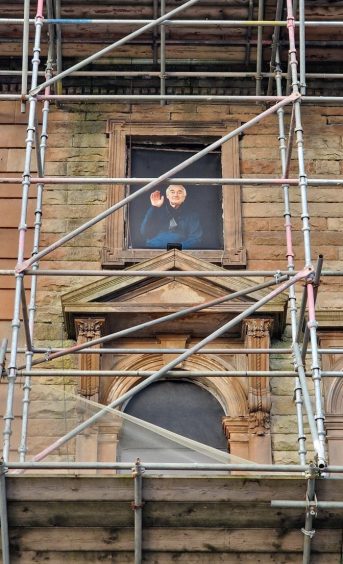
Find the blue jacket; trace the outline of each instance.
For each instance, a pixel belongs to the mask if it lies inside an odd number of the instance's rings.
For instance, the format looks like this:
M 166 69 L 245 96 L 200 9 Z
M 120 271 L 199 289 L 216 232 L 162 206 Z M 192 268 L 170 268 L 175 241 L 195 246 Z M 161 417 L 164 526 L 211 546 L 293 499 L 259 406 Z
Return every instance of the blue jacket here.
M 183 249 L 201 248 L 201 242 L 203 233 L 198 214 L 188 209 L 183 205 L 178 208 L 173 208 L 167 203 L 159 208 L 155 206 L 151 206 L 146 213 L 141 226 L 140 232 L 146 241 L 146 245 L 150 248 L 166 249 L 168 243 L 181 243 Z

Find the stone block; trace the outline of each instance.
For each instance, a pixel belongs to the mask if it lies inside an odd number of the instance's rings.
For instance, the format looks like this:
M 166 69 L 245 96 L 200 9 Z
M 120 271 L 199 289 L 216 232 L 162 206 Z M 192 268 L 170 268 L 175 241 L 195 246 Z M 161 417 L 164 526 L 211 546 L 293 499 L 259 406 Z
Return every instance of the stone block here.
M 46 208 L 44 215 L 44 219 L 49 219 L 51 218 L 56 219 L 59 217 L 64 220 L 78 218 L 80 224 L 82 220 L 90 219 L 104 210 L 104 205 L 96 204 L 91 205 L 93 206 L 85 205 L 57 205 L 51 206 Z
M 7 172 L 8 154 L 8 149 L 0 149 L 0 172 Z
M 272 434 L 280 434 L 282 437 L 282 434 L 294 434 L 294 440 L 296 441 L 296 435 L 298 427 L 297 426 L 297 415 L 274 415 L 271 419 L 271 430 Z
M 106 202 L 107 198 L 107 190 L 100 187 L 97 189 L 83 189 L 85 188 L 79 189 L 69 190 L 67 196 L 69 204 L 75 204 L 92 205 L 95 203 L 99 203 Z
M 280 157 L 279 156 L 279 151 L 277 147 L 271 146 L 266 145 L 262 147 L 254 147 L 253 150 L 246 148 L 241 148 L 242 161 L 249 159 L 253 161 L 265 160 L 268 161 L 273 160 L 278 161 Z M 256 167 L 257 167 L 259 163 L 256 163 Z
M 43 429 L 45 437 L 62 436 L 67 432 L 75 427 L 80 421 L 76 418 L 71 418 L 66 422 L 63 418 L 56 419 L 51 416 L 45 419 L 43 418 L 34 418 L 30 419 L 29 426 L 29 433 L 30 437 L 38 437 L 42 436 Z
M 45 174 L 48 176 L 66 176 L 67 174 L 67 163 L 65 162 L 55 162 L 47 161 L 45 168 Z
M 3 228 L 12 227 L 17 228 L 19 224 L 20 220 L 21 210 L 21 199 L 5 199 L 1 201 L 1 225 Z M 32 225 L 34 220 L 34 216 L 35 202 L 31 198 L 28 202 L 27 222 L 28 226 Z
M 85 265 L 88 261 L 100 261 L 101 253 L 101 247 L 88 247 L 87 245 L 84 247 L 79 247 L 75 246 L 64 246 L 59 248 L 54 251 L 52 255 L 55 260 L 74 260 L 79 261 L 83 260 Z
M 2 101 L 0 105 L 0 124 L 13 124 L 15 120 L 15 103 L 10 101 Z
M 297 453 L 298 447 L 297 438 L 296 434 L 289 433 L 291 434 L 272 434 L 272 446 L 273 450 L 288 452 L 291 451 L 296 451 Z
M 65 148 L 72 147 L 72 130 L 68 127 L 64 126 L 62 131 L 57 131 L 57 128 L 55 124 L 52 131 L 49 135 L 48 142 L 48 146 L 49 154 L 53 154 L 56 148 Z
M 58 205 L 67 203 L 68 191 L 62 186 L 61 186 L 57 189 L 49 189 L 45 190 L 44 197 L 44 206 L 43 213 L 45 209 L 47 206 L 52 205 L 58 204 Z
M 93 150 L 96 148 L 108 148 L 108 139 L 104 131 L 101 133 L 95 133 L 91 132 L 87 133 L 73 134 L 72 143 L 73 147 L 82 148 L 92 148 Z M 94 131 L 94 123 L 92 123 L 92 128 Z
M 16 259 L 18 255 L 18 228 L 0 228 L 0 258 L 11 258 Z M 28 229 L 26 233 L 25 242 L 25 258 L 27 258 L 31 255 L 33 240 L 33 229 Z
M 274 377 L 276 378 L 271 378 L 270 383 L 271 390 L 273 397 L 278 396 L 283 396 L 292 397 L 294 389 L 294 377 L 286 378 L 282 378 Z M 292 370 L 292 365 L 287 369 Z M 278 369 L 282 369 L 279 366 Z
M 66 232 L 69 228 L 68 227 L 68 221 L 65 219 L 59 218 L 57 219 L 49 218 L 49 221 L 47 222 L 44 221 L 44 215 L 43 217 L 43 226 L 42 233 L 62 233 Z
M 23 149 L 13 148 L 8 149 L 8 154 L 7 165 L 6 170 L 10 172 L 18 172 L 22 173 L 24 168 L 25 156 L 26 153 L 24 147 Z M 36 172 L 37 170 L 36 157 L 36 153 L 33 149 L 31 159 L 31 172 Z
M 336 231 L 340 232 L 343 231 L 343 218 L 328 218 L 327 221 L 328 225 L 328 229 L 331 231 Z M 341 233 L 338 233 L 338 239 L 341 239 Z
M 339 176 L 340 172 L 340 164 L 339 160 L 329 160 L 325 159 L 327 160 L 316 160 L 314 164 L 315 173 L 319 175 L 324 175 L 331 176 L 329 175 Z
M 270 175 L 273 177 L 280 175 L 280 168 L 279 164 L 276 160 L 272 161 L 273 160 L 258 161 L 247 158 L 247 159 L 241 161 L 240 165 L 241 173 L 249 176 L 254 177 L 258 175 Z
M 60 435 L 56 436 L 46 436 L 45 435 L 33 437 L 29 436 L 28 445 L 28 451 L 31 456 L 39 453 L 44 450 L 60 438 Z M 62 455 L 67 455 L 75 451 L 75 439 L 73 438 L 63 445 L 57 448 L 55 452 Z
M 282 465 L 287 464 L 299 464 L 299 456 L 297 450 L 293 450 L 295 451 L 274 451 L 273 454 L 273 460 L 274 464 L 278 464 Z M 313 461 L 314 456 L 312 452 L 308 452 L 307 456 L 307 460 L 308 462 Z
M 25 149 L 26 127 L 22 125 L 17 125 L 13 124 L 7 125 L 2 125 L 1 128 L 0 143 L 0 147 L 7 148 L 20 148 Z M 1 113 L 0 115 L 0 124 L 1 122 Z
M 272 399 L 272 404 L 271 413 L 279 415 L 293 415 L 295 412 L 295 408 L 292 396 L 274 396 Z
M 71 400 L 56 399 L 52 401 L 41 399 L 36 398 L 34 402 L 33 400 L 30 407 L 30 414 L 32 418 L 41 418 L 46 419 L 52 417 L 56 419 L 75 418 L 75 402 Z
M 108 167 L 108 162 L 101 162 L 93 161 L 89 162 L 85 161 L 86 162 L 72 162 L 64 163 L 67 167 L 67 176 L 103 176 L 107 175 Z

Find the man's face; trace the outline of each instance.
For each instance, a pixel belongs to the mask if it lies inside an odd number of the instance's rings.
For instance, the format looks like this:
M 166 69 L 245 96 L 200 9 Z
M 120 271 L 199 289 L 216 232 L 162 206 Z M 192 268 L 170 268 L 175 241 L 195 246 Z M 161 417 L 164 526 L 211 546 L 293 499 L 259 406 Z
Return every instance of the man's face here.
M 169 190 L 167 192 L 166 196 L 169 201 L 170 205 L 174 208 L 177 208 L 182 205 L 186 198 L 186 193 L 183 187 L 181 186 L 170 186 Z

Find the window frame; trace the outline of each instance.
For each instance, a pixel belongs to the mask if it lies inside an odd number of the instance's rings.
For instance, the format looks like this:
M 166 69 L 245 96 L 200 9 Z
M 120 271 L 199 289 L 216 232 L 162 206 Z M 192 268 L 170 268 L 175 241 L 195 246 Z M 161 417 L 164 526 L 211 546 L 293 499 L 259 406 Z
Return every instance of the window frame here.
M 188 122 L 150 122 L 110 119 L 107 124 L 107 133 L 109 137 L 109 177 L 126 177 L 127 159 L 128 155 L 127 148 L 130 142 L 130 138 L 156 140 L 156 146 L 163 137 L 180 137 L 184 143 L 185 138 L 191 139 L 196 143 L 202 143 L 204 138 L 219 138 L 238 126 L 238 122 L 204 122 L 200 123 Z M 242 220 L 241 189 L 240 185 L 223 186 L 223 249 L 207 250 L 185 250 L 184 252 L 196 257 L 226 266 L 241 267 L 246 266 L 246 251 L 243 246 L 242 235 Z M 161 249 L 131 249 L 126 246 L 125 221 L 125 211 L 123 207 L 108 217 L 106 222 L 105 245 L 102 258 L 102 266 L 106 268 L 135 263 L 161 254 Z M 221 155 L 222 169 L 222 176 L 229 178 L 239 178 L 239 146 L 238 137 L 236 136 L 222 145 Z M 108 186 L 107 208 L 119 202 L 126 196 L 126 186 L 117 184 Z

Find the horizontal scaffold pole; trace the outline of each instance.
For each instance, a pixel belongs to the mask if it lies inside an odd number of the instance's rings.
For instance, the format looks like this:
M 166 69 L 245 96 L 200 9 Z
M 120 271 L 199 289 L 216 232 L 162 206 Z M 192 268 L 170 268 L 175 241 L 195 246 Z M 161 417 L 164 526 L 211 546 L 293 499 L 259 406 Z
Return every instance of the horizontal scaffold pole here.
M 228 471 L 239 470 L 243 471 L 278 472 L 294 472 L 301 473 L 306 472 L 308 466 L 302 465 L 253 464 L 255 463 L 248 464 L 198 463 L 145 463 L 141 465 L 147 470 L 190 470 L 199 471 L 203 470 L 214 471 Z M 132 463 L 122 462 L 117 462 L 113 463 L 109 462 L 41 462 L 30 461 L 26 462 L 8 462 L 5 468 L 12 469 L 92 469 L 132 470 Z M 343 467 L 336 471 L 343 472 Z
M 287 27 L 287 21 L 281 20 L 204 20 L 195 19 L 167 20 L 172 14 L 170 11 L 163 22 L 163 25 L 170 26 L 176 26 L 223 27 Z M 153 24 L 157 25 L 156 20 L 146 19 L 124 19 L 68 18 L 46 18 L 43 23 L 49 24 L 70 25 L 116 25 L 120 26 L 137 25 L 146 25 Z M 313 20 L 311 21 L 306 21 L 304 25 L 307 27 L 342 27 L 343 21 L 332 21 L 328 20 L 324 21 Z M 24 23 L 24 18 L 0 18 L 0 25 L 5 25 L 14 24 L 19 25 Z M 35 20 L 29 19 L 30 24 L 34 24 Z M 299 22 L 295 20 L 294 25 L 299 26 Z
M 233 71 L 202 71 L 166 71 L 163 75 L 167 78 L 171 77 L 176 78 L 189 78 L 193 77 L 200 78 L 256 78 L 256 71 L 247 72 Z M 162 74 L 161 71 L 138 70 L 134 71 L 130 70 L 90 70 L 88 71 L 78 71 L 72 72 L 69 76 L 78 77 L 121 77 L 125 78 L 140 77 L 156 77 L 161 78 Z M 323 79 L 343 79 L 343 73 L 326 73 L 320 72 L 316 73 L 306 72 L 306 78 Z M 21 70 L 3 69 L 0 72 L 0 76 L 21 76 Z M 261 78 L 273 78 L 276 74 L 269 72 L 261 72 Z M 45 71 L 39 71 L 38 76 L 45 76 Z M 280 73 L 280 77 L 287 78 L 287 73 Z M 183 61 L 174 61 L 174 65 L 179 64 Z M 33 72 L 28 71 L 29 77 Z M 197 64 L 197 60 L 192 63 Z M 146 63 L 146 59 L 143 61 Z
M 66 377 L 79 377 L 88 376 L 111 377 L 137 377 L 146 378 L 156 373 L 152 371 L 136 370 L 88 370 L 66 369 L 48 369 L 46 370 L 26 370 L 18 371 L 18 376 L 47 377 L 53 377 L 57 376 Z M 250 377 L 254 376 L 259 377 L 295 377 L 295 371 L 257 371 L 224 371 L 186 371 L 175 371 L 170 371 L 165 374 L 169 377 L 179 377 L 184 378 L 186 373 L 187 378 L 206 377 L 214 378 L 221 377 Z M 322 377 L 339 377 L 343 378 L 343 371 L 324 371 L 320 373 Z M 304 376 L 311 377 L 312 372 L 306 372 Z M 185 352 L 190 349 L 186 349 Z
M 46 269 L 42 269 L 38 271 L 32 269 L 28 269 L 24 271 L 26 275 L 39 276 L 79 276 L 102 277 L 133 277 L 138 276 L 158 278 L 171 277 L 198 277 L 202 278 L 211 277 L 220 277 L 224 278 L 237 277 L 273 277 L 278 278 L 281 276 L 290 276 L 289 270 L 285 270 L 269 271 L 271 270 L 251 271 L 234 270 L 226 271 L 161 271 L 127 270 L 92 270 Z M 339 277 L 343 276 L 343 271 L 325 270 L 321 272 L 321 277 Z M 0 276 L 12 276 L 16 275 L 16 269 L 2 269 L 0 272 Z M 300 271 L 293 271 L 292 274 L 296 274 Z
M 180 102 L 193 102 L 195 101 L 209 103 L 221 103 L 225 102 L 240 103 L 247 103 L 260 102 L 262 103 L 287 100 L 286 96 L 263 96 L 215 95 L 153 95 L 110 94 L 97 95 L 87 94 L 62 94 L 60 95 L 48 95 L 50 96 L 40 95 L 36 96 L 38 101 L 43 101 L 47 100 L 52 101 L 67 102 L 79 104 L 81 102 L 98 103 L 102 102 L 106 103 L 113 102 L 132 102 L 141 103 L 161 101 Z M 302 99 L 303 104 L 330 104 L 339 105 L 343 103 L 343 96 L 303 96 Z M 19 94 L 0 94 L 0 101 L 29 101 L 32 94 L 22 96 Z M 60 79 L 60 74 L 57 78 Z
M 157 354 L 180 354 L 188 350 L 184 348 L 122 348 L 116 347 L 114 348 L 86 348 L 82 350 L 76 351 L 72 354 Z M 277 348 L 263 348 L 259 349 L 253 348 L 206 348 L 193 354 L 265 354 L 284 355 L 293 354 L 292 349 L 287 348 L 283 349 Z M 66 350 L 60 347 L 52 347 L 50 348 L 38 347 L 33 349 L 32 353 L 35 354 L 59 352 Z M 318 353 L 323 354 L 343 354 L 343 348 L 338 348 L 326 349 L 318 349 Z M 18 348 L 17 353 L 26 353 L 26 348 Z M 307 354 L 311 354 L 311 349 L 308 349 Z M 10 352 L 9 348 L 6 352 Z
M 263 103 L 280 100 L 279 101 L 287 100 L 287 97 L 267 96 L 244 96 L 234 95 L 230 96 L 218 95 L 139 95 L 112 95 L 72 94 L 65 95 L 53 95 L 49 96 L 41 95 L 36 96 L 38 101 L 43 101 L 47 100 L 52 101 L 67 102 L 79 104 L 81 102 L 98 103 L 102 102 L 106 103 L 113 102 L 132 102 L 141 103 L 161 101 L 180 102 L 193 102 L 195 101 L 207 103 L 221 103 L 225 102 L 238 103 L 248 103 L 259 102 Z M 328 104 L 339 105 L 343 103 L 343 96 L 303 96 L 301 101 L 305 104 L 313 104 L 317 105 L 324 104 Z M 29 101 L 32 94 L 23 96 L 19 94 L 0 94 L 0 101 Z
M 280 500 L 271 500 L 271 507 L 278 508 L 307 508 L 310 502 L 306 501 Z M 319 509 L 343 509 L 343 501 L 319 501 L 315 500 L 315 506 Z
M 152 463 L 141 461 L 142 466 L 147 470 L 167 470 L 222 471 L 263 472 L 273 473 L 286 472 L 304 473 L 308 470 L 308 466 L 304 465 L 286 464 L 262 464 L 250 463 L 246 464 L 242 463 L 225 464 L 221 463 L 209 463 L 205 464 L 199 463 Z M 132 469 L 132 463 L 122 462 L 70 462 L 66 461 L 62 462 L 57 461 L 53 462 L 41 462 L 29 461 L 27 462 L 8 462 L 5 467 L 9 469 L 25 470 L 30 469 L 42 470 L 49 469 L 100 469 L 123 470 L 127 469 L 130 473 Z M 329 466 L 325 469 L 325 473 L 343 473 L 343 466 Z
M 298 178 L 186 178 L 169 178 L 167 183 L 171 184 L 208 185 L 216 184 L 225 188 L 230 186 L 243 185 L 254 185 L 258 186 L 271 185 L 282 186 L 286 184 L 293 186 L 298 186 L 299 182 Z M 54 184 L 58 185 L 63 184 L 77 185 L 100 184 L 109 185 L 113 184 L 136 185 L 156 180 L 156 177 L 127 178 L 125 177 L 50 177 L 31 177 L 30 184 Z M 329 179 L 323 179 L 309 178 L 306 183 L 312 186 L 343 186 L 343 178 Z M 22 177 L 0 177 L 0 184 L 13 184 L 22 182 Z

